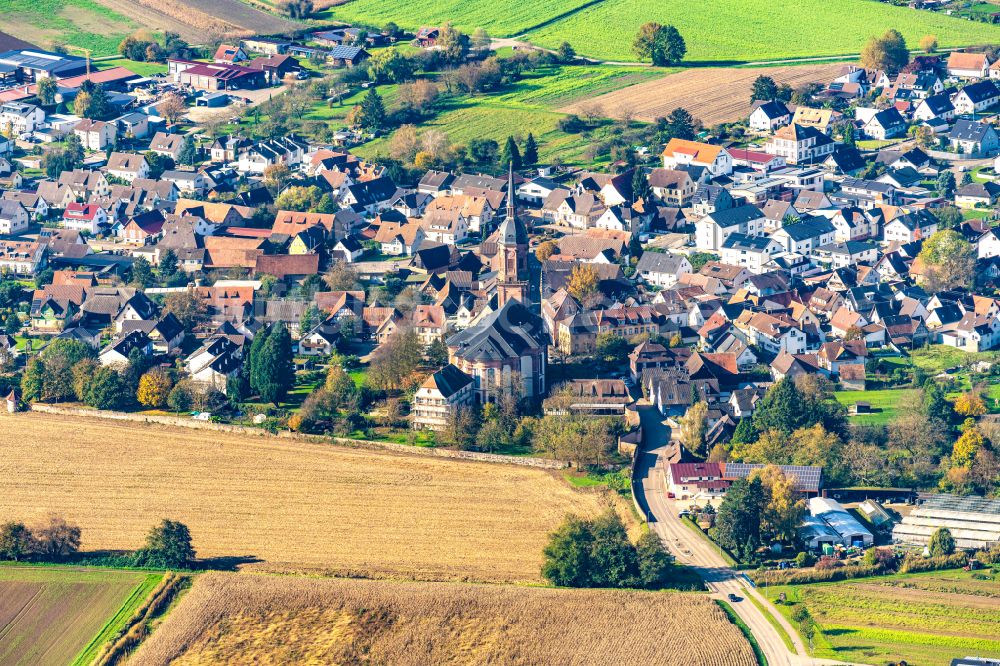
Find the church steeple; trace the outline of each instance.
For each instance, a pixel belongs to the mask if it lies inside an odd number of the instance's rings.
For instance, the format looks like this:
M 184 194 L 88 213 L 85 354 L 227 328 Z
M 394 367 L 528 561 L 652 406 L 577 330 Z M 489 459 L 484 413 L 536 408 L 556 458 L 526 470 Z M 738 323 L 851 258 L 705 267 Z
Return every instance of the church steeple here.
M 497 277 L 498 299 L 500 307 L 510 300 L 526 301 L 528 289 L 527 277 L 528 273 L 528 237 L 526 227 L 517 219 L 513 181 L 513 168 L 512 161 L 509 167 L 506 216 L 500 225 L 497 232 L 498 254 Z
M 516 217 L 514 192 L 513 181 L 513 163 L 512 160 L 509 164 L 508 191 L 506 213 L 507 218 L 511 218 L 512 219 Z

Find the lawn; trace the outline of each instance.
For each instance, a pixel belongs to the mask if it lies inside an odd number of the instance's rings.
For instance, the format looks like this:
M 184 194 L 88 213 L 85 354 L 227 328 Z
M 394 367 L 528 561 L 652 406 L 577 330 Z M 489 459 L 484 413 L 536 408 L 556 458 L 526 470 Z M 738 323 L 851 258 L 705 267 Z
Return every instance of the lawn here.
M 143 77 L 167 73 L 167 65 L 163 63 L 137 61 L 124 58 L 112 58 L 99 61 L 96 65 L 102 70 L 120 66 L 128 69 Z
M 648 21 L 675 25 L 686 40 L 688 61 L 701 62 L 747 61 L 858 53 L 868 38 L 889 28 L 899 29 L 913 49 L 924 34 L 935 34 L 941 46 L 958 46 L 993 42 L 1000 38 L 1000 27 L 950 17 L 940 13 L 894 6 L 872 0 L 728 0 L 693 3 L 680 0 L 603 0 L 560 20 L 550 23 L 528 33 L 527 38 L 540 45 L 555 48 L 563 41 L 569 41 L 579 53 L 607 60 L 635 60 L 630 46 L 640 25 Z M 495 3 L 464 1 L 467 12 L 480 5 L 496 11 Z M 410 13 L 414 21 L 423 18 L 419 13 Z M 360 0 L 369 6 L 380 0 Z M 358 2 L 350 2 L 344 8 L 353 7 Z
M 59 43 L 80 49 L 89 49 L 93 56 L 113 54 L 122 39 L 138 27 L 135 21 L 114 11 L 94 0 L 4 0 L 0 14 L 0 29 L 45 48 Z
M 783 592 L 790 603 L 776 606 L 788 618 L 797 604 L 804 604 L 819 626 L 813 654 L 817 657 L 872 664 L 903 660 L 912 666 L 928 666 L 948 663 L 951 659 L 972 654 L 982 657 L 1000 657 L 1000 585 L 996 574 L 956 570 L 922 574 L 902 575 L 824 584 L 768 587 L 765 593 L 773 601 Z
M 0 566 L 0 663 L 9 665 L 50 664 L 90 664 L 102 645 L 118 631 L 159 582 L 163 575 L 129 571 L 65 569 L 48 567 Z
M 948 369 L 961 366 L 978 361 L 996 362 L 1000 357 L 1000 353 L 992 352 L 971 353 L 945 345 L 929 345 L 931 346 L 915 350 L 911 354 L 913 364 L 929 374 L 939 374 Z
M 874 410 L 881 410 L 873 413 L 849 417 L 852 423 L 884 425 L 890 422 L 894 417 L 898 406 L 901 399 L 914 392 L 914 389 L 885 389 L 883 390 L 859 391 L 838 391 L 834 394 L 838 401 L 847 408 L 859 401 L 869 403 Z

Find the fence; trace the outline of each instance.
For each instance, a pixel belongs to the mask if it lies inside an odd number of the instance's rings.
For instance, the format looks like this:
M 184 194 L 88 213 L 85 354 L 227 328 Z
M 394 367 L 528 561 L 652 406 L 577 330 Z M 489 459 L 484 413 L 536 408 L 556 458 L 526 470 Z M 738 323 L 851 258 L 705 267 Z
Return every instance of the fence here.
M 526 457 L 439 448 L 420 447 L 377 440 L 359 440 L 335 437 L 327 437 L 303 435 L 289 431 L 280 431 L 272 433 L 256 427 L 215 423 L 174 416 L 150 415 L 111 411 L 86 409 L 39 403 L 32 403 L 31 410 L 36 412 L 79 417 L 96 418 L 145 424 L 153 424 L 261 437 L 274 437 L 357 448 L 391 451 L 411 455 L 420 455 L 498 464 L 504 464 L 556 470 L 568 468 L 569 462 L 533 457 Z

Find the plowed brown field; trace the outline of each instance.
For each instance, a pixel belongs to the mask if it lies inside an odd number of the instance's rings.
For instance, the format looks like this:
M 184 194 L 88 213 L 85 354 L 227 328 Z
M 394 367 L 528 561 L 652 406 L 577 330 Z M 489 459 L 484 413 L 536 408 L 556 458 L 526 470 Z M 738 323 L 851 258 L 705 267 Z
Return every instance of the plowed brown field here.
M 843 63 L 759 68 L 692 68 L 586 100 L 577 102 L 561 110 L 568 113 L 578 113 L 589 108 L 599 107 L 603 116 L 620 118 L 623 109 L 627 109 L 639 120 L 651 121 L 658 117 L 666 117 L 674 108 L 683 107 L 706 125 L 735 121 L 748 115 L 753 82 L 760 75 L 771 76 L 779 85 L 785 83 L 794 87 L 811 82 L 828 82 L 844 64 Z
M 552 473 L 536 469 L 339 448 L 331 445 L 33 413 L 0 416 L 0 522 L 15 519 L 35 524 L 53 512 L 82 527 L 83 549 L 134 549 L 140 547 L 149 528 L 165 517 L 187 523 L 200 558 L 253 558 L 261 561 L 248 567 L 269 570 L 304 570 L 368 576 L 401 576 L 432 580 L 537 581 L 546 537 L 568 512 L 591 515 L 602 509 L 603 496 L 575 490 Z

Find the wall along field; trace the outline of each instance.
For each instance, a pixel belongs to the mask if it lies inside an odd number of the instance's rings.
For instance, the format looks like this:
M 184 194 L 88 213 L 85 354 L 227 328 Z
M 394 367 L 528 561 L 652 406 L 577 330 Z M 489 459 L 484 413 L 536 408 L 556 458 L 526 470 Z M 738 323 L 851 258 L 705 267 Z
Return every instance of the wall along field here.
M 282 439 L 138 425 L 36 413 L 0 417 L 0 520 L 38 522 L 53 511 L 82 528 L 82 550 L 140 548 L 150 527 L 167 517 L 188 524 L 199 557 L 259 560 L 253 567 L 271 570 L 299 570 L 372 576 L 387 575 L 439 580 L 538 581 L 545 539 L 569 511 L 588 516 L 602 510 L 603 496 L 575 490 L 551 472 L 529 468 L 400 455 Z

